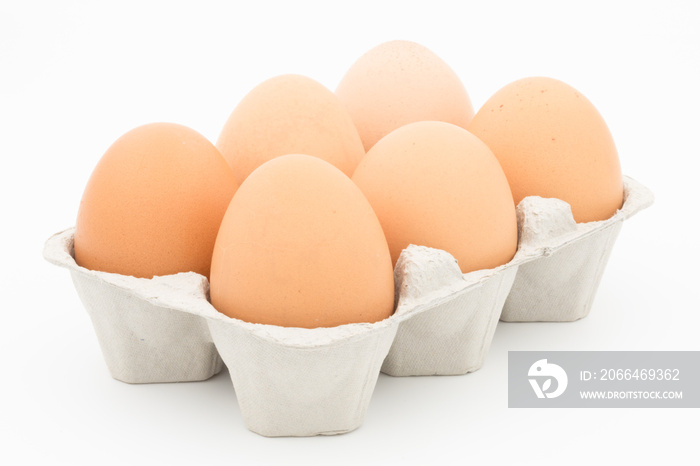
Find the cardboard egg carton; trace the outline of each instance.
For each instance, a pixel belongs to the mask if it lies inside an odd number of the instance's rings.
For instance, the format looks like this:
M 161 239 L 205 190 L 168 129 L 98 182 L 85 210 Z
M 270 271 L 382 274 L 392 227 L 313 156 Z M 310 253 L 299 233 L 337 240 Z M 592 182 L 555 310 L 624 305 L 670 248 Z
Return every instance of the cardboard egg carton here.
M 290 328 L 244 322 L 218 313 L 209 302 L 207 278 L 192 272 L 146 279 L 88 270 L 74 263 L 73 228 L 52 236 L 45 244 L 44 257 L 50 262 L 68 269 L 79 295 L 92 320 L 107 365 L 113 378 L 130 383 L 177 382 L 204 380 L 220 372 L 224 362 L 228 368 L 244 421 L 249 429 L 264 436 L 302 436 L 339 434 L 356 429 L 363 421 L 380 371 L 393 376 L 466 374 L 482 367 L 499 319 L 514 321 L 566 321 L 584 317 L 588 311 L 622 221 L 653 203 L 651 191 L 629 178 L 625 178 L 624 206 L 609 220 L 576 225 L 567 204 L 557 199 L 525 198 L 518 207 L 519 246 L 515 258 L 501 267 L 462 274 L 454 258 L 444 251 L 412 245 L 403 251 L 395 267 L 396 309 L 392 316 L 380 322 L 312 329 Z

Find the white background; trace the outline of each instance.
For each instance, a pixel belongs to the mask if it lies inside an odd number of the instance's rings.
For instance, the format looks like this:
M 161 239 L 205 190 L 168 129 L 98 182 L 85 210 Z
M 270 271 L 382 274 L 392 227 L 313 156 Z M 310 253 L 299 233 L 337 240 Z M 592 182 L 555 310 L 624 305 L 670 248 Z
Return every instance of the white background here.
M 700 10 L 697 2 L 420 2 L 343 3 L 298 1 L 237 6 L 233 3 L 119 2 L 114 4 L 67 2 L 3 2 L 0 11 L 0 182 L 3 219 L 0 342 L 1 373 L 0 462 L 7 464 L 418 464 L 437 461 L 551 464 L 560 460 L 577 463 L 687 464 L 697 462 L 698 409 L 515 410 L 507 408 L 507 350 L 700 350 L 699 274 L 692 264 L 699 259 L 697 205 L 700 121 Z M 366 50 L 390 39 L 410 39 L 427 46 L 449 63 L 463 80 L 477 110 L 493 92 L 514 79 L 538 74 L 558 78 L 576 87 L 599 108 L 615 137 L 624 172 L 653 189 L 657 202 L 624 225 L 589 317 L 575 323 L 499 324 L 486 364 L 476 373 L 459 377 L 379 378 L 364 424 L 352 433 L 335 437 L 267 439 L 250 432 L 244 426 L 227 372 L 201 383 L 132 386 L 113 380 L 108 373 L 90 323 L 66 271 L 47 264 L 40 254 L 49 235 L 73 225 L 83 188 L 98 158 L 118 136 L 139 124 L 169 120 L 192 127 L 213 141 L 237 101 L 261 80 L 283 73 L 305 73 L 333 90 L 348 67 Z

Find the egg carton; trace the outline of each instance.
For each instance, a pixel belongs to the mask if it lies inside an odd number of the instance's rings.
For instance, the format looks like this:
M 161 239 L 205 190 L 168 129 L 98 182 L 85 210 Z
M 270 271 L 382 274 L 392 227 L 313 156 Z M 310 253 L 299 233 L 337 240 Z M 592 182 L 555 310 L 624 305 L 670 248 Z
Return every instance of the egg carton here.
M 508 263 L 497 268 L 462 274 L 454 258 L 445 251 L 412 245 L 403 251 L 395 267 L 396 309 L 392 316 L 380 322 L 343 325 L 331 328 L 303 329 L 249 323 L 222 315 L 210 304 L 207 278 L 192 272 L 146 279 L 88 270 L 75 264 L 72 228 L 52 236 L 45 244 L 44 255 L 49 262 L 68 269 L 80 297 L 91 318 L 109 371 L 114 378 L 129 383 L 182 382 L 208 379 L 227 365 L 245 424 L 252 431 L 265 436 L 304 436 L 341 434 L 355 429 L 362 424 L 380 371 L 395 376 L 466 374 L 482 367 L 499 319 L 511 321 L 566 321 L 581 318 L 589 312 L 596 289 L 622 221 L 654 202 L 650 190 L 626 176 L 623 207 L 609 220 L 576 225 L 567 203 L 556 199 L 526 198 L 517 206 L 519 241 L 517 255 Z

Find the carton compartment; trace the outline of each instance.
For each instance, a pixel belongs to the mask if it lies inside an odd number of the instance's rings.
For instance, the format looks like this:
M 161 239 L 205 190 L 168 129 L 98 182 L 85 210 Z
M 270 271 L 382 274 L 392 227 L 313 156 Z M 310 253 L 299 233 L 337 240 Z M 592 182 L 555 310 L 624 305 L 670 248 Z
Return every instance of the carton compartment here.
M 387 353 L 396 332 L 396 325 L 381 325 L 377 330 L 366 332 L 361 328 L 357 328 L 359 338 L 341 338 L 331 343 L 314 345 L 314 332 L 309 332 L 307 344 L 297 346 L 261 337 L 241 326 L 224 321 L 209 320 L 211 331 L 229 370 L 244 422 L 250 430 L 265 436 L 295 436 L 330 435 L 344 433 L 358 428 L 364 419 L 379 373 L 380 366 Z
M 561 200 L 530 197 L 523 199 L 517 209 L 519 232 L 519 251 L 531 258 L 520 266 L 512 288 L 503 308 L 501 320 L 515 322 L 531 322 L 536 321 L 559 322 L 575 321 L 588 315 L 609 258 L 624 221 L 653 203 L 653 194 L 645 187 L 631 178 L 624 177 L 623 207 L 612 218 L 602 221 L 576 224 L 568 204 Z
M 618 222 L 572 244 L 565 246 L 551 254 L 520 266 L 512 288 L 504 307 L 500 320 L 514 322 L 530 322 L 535 321 L 562 322 L 578 320 L 588 315 L 615 241 L 621 229 L 622 223 Z
M 206 380 L 222 371 L 223 363 L 211 338 L 206 322 L 199 316 L 175 311 L 172 306 L 159 304 L 159 297 L 172 293 L 172 287 L 180 287 L 184 282 L 182 276 L 188 276 L 195 282 L 207 281 L 204 277 L 191 273 L 167 277 L 157 277 L 150 280 L 92 271 L 79 267 L 73 259 L 73 229 L 55 235 L 51 240 L 57 247 L 45 254 L 49 261 L 69 268 L 74 286 L 91 320 L 108 369 L 113 378 L 128 383 L 186 382 Z
M 489 349 L 504 302 L 512 285 L 518 267 L 516 260 L 496 269 L 462 275 L 456 262 L 450 255 L 443 251 L 411 245 L 401 255 L 396 268 L 400 272 L 396 278 L 399 290 L 399 311 L 415 313 L 410 317 L 404 317 L 399 325 L 396 337 L 382 367 L 382 372 L 394 376 L 443 375 L 461 375 L 479 369 L 483 364 Z

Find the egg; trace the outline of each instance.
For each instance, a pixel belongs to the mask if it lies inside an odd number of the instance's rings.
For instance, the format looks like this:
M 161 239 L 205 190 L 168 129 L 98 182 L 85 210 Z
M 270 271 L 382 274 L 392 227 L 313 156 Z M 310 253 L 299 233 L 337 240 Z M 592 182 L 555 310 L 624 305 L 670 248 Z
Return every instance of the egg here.
M 216 309 L 227 316 L 254 323 L 303 328 L 330 327 L 351 323 L 380 321 L 393 313 L 394 295 L 393 269 L 387 242 L 376 215 L 362 193 L 345 174 L 331 164 L 313 156 L 292 154 L 278 157 L 261 165 L 242 184 L 230 204 L 223 219 L 213 254 L 211 280 L 211 302 Z
M 468 129 L 487 144 L 498 159 L 509 181 L 515 204 L 519 203 L 524 197 L 534 195 L 547 198 L 558 198 L 570 204 L 574 218 L 578 223 L 609 219 L 623 204 L 623 180 L 617 151 L 608 127 L 592 103 L 578 91 L 564 82 L 546 77 L 532 77 L 516 81 L 502 88 L 487 101 L 475 116 Z
M 91 176 L 84 191 L 78 212 L 74 240 L 75 259 L 77 264 L 88 269 L 144 278 L 190 271 L 209 276 L 212 252 L 220 223 L 237 186 L 230 169 L 214 145 L 197 132 L 184 126 L 168 123 L 154 123 L 135 128 L 117 139 L 100 159 Z
M 264 81 L 247 94 L 235 108 L 222 129 L 216 144 L 231 167 L 239 184 L 256 168 L 267 161 L 285 154 L 302 153 L 318 157 L 329 162 L 350 177 L 365 152 L 358 133 L 348 112 L 335 94 L 324 86 L 310 78 L 298 75 L 282 75 Z
M 444 122 L 417 122 L 402 127 L 391 132 L 370 149 L 354 174 L 353 180 L 369 200 L 384 230 L 394 264 L 403 249 L 412 244 L 445 250 L 457 259 L 461 271 L 465 273 L 476 270 L 494 268 L 511 260 L 517 250 L 517 230 L 515 209 L 507 180 L 496 158 L 483 142 L 463 128 Z
M 346 106 L 360 134 L 365 150 L 369 150 L 376 142 L 391 131 L 409 123 L 428 120 L 442 121 L 466 128 L 474 114 L 471 100 L 457 74 L 439 57 L 426 47 L 410 41 L 397 40 L 384 43 L 370 50 L 358 59 L 345 74 L 335 91 Z

